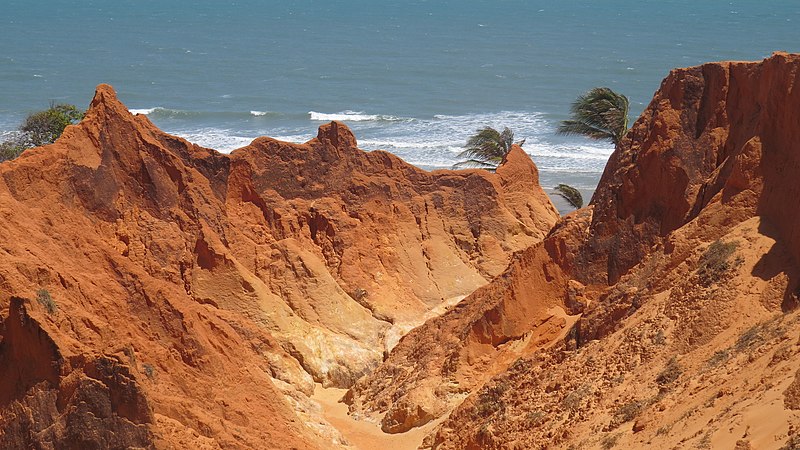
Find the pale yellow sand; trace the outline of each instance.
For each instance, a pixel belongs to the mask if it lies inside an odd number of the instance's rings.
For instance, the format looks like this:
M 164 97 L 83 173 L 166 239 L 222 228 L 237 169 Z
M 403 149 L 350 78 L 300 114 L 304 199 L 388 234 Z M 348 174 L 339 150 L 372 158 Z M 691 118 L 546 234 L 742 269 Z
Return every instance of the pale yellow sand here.
M 361 450 L 414 450 L 418 448 L 427 434 L 440 423 L 441 419 L 429 423 L 422 427 L 415 428 L 405 433 L 397 434 L 388 434 L 381 431 L 380 424 L 366 421 L 355 420 L 347 414 L 348 410 L 347 404 L 337 402 L 346 394 L 346 389 L 324 388 L 317 383 L 312 399 L 322 406 L 324 418 L 332 425 L 337 428 L 352 446 Z

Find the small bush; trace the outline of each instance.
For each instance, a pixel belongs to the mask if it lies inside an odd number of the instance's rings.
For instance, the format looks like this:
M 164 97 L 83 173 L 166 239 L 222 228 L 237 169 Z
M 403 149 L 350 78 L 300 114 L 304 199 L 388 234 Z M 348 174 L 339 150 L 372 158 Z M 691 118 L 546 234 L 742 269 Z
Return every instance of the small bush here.
M 682 373 L 682 369 L 678 362 L 677 363 L 677 358 L 673 356 L 668 362 L 663 370 L 657 375 L 656 381 L 660 386 L 665 387 L 670 385 L 674 383 L 679 378 Z
M 561 404 L 564 409 L 572 411 L 578 409 L 581 403 L 590 393 L 590 386 L 585 384 L 578 387 L 580 388 L 574 390 L 564 397 Z
M 632 401 L 618 408 L 613 417 L 610 428 L 613 429 L 624 423 L 634 420 L 639 414 L 645 405 L 644 402 L 636 401 Z
M 656 435 L 659 436 L 664 435 L 668 435 L 672 428 L 673 424 L 669 424 L 671 425 L 666 425 L 661 427 L 656 431 Z
M 701 257 L 699 261 L 697 273 L 698 279 L 701 285 L 708 287 L 715 283 L 719 282 L 728 271 L 740 264 L 742 260 L 738 257 L 731 262 L 731 258 L 735 252 L 737 245 L 735 242 L 722 243 L 719 239 L 710 245 Z
M 63 104 L 51 104 L 50 108 L 46 110 L 37 112 L 29 115 L 20 128 L 20 131 L 25 132 L 34 146 L 39 146 L 52 143 L 61 135 L 67 126 L 79 122 L 85 114 L 73 105 Z
M 356 288 L 350 296 L 358 302 L 359 302 L 368 296 L 368 292 L 365 289 L 361 288 Z
M 29 147 L 22 142 L 18 139 L 11 140 L 0 143 L 0 162 L 11 160 L 16 158 Z
M 735 345 L 735 349 L 738 351 L 742 351 L 765 340 L 764 333 L 766 331 L 763 324 L 757 324 L 740 335 Z
M 508 387 L 507 383 L 503 382 L 500 382 L 490 387 L 486 387 L 479 393 L 476 409 L 477 412 L 480 416 L 485 417 L 492 415 L 504 409 L 505 408 L 505 404 L 502 399 L 502 395 L 507 391 Z
M 726 349 L 727 350 L 722 350 L 715 352 L 715 354 L 711 356 L 707 362 L 708 366 L 715 367 L 725 362 L 730 356 L 730 352 Z
M 36 296 L 37 302 L 43 306 L 48 314 L 55 314 L 58 308 L 56 302 L 52 298 L 49 292 L 45 289 L 38 289 Z
M 698 442 L 696 448 L 701 449 L 710 449 L 712 448 L 711 443 L 711 434 L 713 434 L 709 431 L 705 433 L 704 434 Z
M 601 445 L 603 449 L 608 450 L 615 447 L 618 441 L 621 436 L 621 433 L 615 433 L 604 437 L 601 441 Z
M 526 414 L 526 421 L 529 426 L 538 426 L 544 421 L 545 417 L 545 413 L 540 410 L 536 410 L 530 411 Z
M 0 142 L 0 162 L 14 159 L 27 149 L 52 143 L 59 138 L 67 126 L 79 122 L 84 116 L 84 112 L 80 111 L 74 105 L 64 104 L 51 104 L 49 109 L 30 114 L 12 137 L 4 142 Z
M 652 340 L 653 344 L 658 345 L 665 345 L 666 343 L 666 338 L 665 334 L 663 330 L 659 330 L 655 336 L 653 336 Z
M 143 369 L 145 374 L 149 379 L 153 379 L 155 374 L 155 370 L 153 366 L 149 364 L 145 363 L 144 365 L 143 363 Z

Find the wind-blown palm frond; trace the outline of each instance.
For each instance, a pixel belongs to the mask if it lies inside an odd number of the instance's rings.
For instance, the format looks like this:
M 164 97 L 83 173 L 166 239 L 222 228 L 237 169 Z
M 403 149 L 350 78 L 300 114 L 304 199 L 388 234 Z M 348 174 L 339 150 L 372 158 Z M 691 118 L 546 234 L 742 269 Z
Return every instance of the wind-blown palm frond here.
M 628 120 L 629 102 L 626 96 L 617 93 L 606 87 L 599 87 L 591 90 L 585 94 L 578 97 L 571 107 L 571 120 L 562 121 L 558 129 L 558 134 L 580 134 L 593 139 L 608 140 L 618 145 L 628 130 Z
M 581 208 L 583 205 L 583 199 L 581 193 L 575 188 L 565 184 L 559 184 L 555 189 L 557 194 L 564 198 L 570 205 L 577 209 Z
M 500 162 L 500 160 L 496 161 L 487 162 L 474 159 L 471 159 L 463 161 L 457 163 L 452 166 L 453 169 L 468 168 L 482 168 L 493 172 L 496 169 Z
M 467 166 L 484 168 L 492 170 L 498 166 L 514 144 L 513 140 L 514 136 L 512 131 L 506 126 L 501 133 L 489 126 L 479 130 L 467 140 L 465 150 L 458 155 L 459 158 L 467 158 L 467 160 L 456 164 L 452 167 L 457 168 L 463 166 Z

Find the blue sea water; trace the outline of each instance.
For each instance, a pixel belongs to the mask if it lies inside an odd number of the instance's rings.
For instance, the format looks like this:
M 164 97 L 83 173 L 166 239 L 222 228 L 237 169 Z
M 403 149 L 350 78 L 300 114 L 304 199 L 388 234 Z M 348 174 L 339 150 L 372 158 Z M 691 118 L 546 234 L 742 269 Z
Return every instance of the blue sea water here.
M 758 60 L 777 50 L 800 52 L 800 0 L 637 0 L 462 0 L 364 1 L 155 0 L 77 1 L 4 0 L 0 16 L 0 133 L 14 129 L 27 113 L 45 108 L 51 100 L 87 106 L 98 83 L 111 83 L 131 110 L 146 114 L 160 128 L 217 150 L 230 151 L 261 135 L 302 143 L 315 135 L 317 126 L 332 118 L 345 121 L 355 132 L 362 149 L 385 149 L 422 168 L 451 167 L 468 136 L 482 126 L 511 127 L 538 165 L 545 188 L 565 181 L 587 192 L 595 187 L 612 147 L 605 143 L 555 135 L 557 123 L 566 118 L 572 99 L 594 86 L 608 86 L 630 97 L 633 119 L 643 110 L 669 69 L 718 60 Z

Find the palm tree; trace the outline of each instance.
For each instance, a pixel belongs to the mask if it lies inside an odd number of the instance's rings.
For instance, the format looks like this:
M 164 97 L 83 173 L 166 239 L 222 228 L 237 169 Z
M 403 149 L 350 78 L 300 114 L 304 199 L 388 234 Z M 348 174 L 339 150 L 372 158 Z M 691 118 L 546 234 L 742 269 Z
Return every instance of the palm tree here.
M 577 209 L 581 208 L 583 205 L 583 199 L 581 193 L 575 188 L 565 184 L 559 184 L 555 189 L 557 194 L 564 198 L 570 205 Z
M 604 140 L 610 140 L 615 146 L 619 144 L 628 130 L 628 120 L 629 102 L 626 96 L 617 93 L 606 87 L 597 87 L 578 97 L 571 107 L 571 120 L 562 121 L 558 129 L 558 134 L 580 134 L 593 139 Z
M 514 138 L 513 131 L 506 126 L 501 133 L 489 126 L 478 130 L 476 134 L 470 137 L 467 141 L 465 149 L 457 156 L 460 158 L 467 158 L 467 160 L 457 163 L 452 167 L 455 169 L 465 166 L 484 168 L 491 171 L 495 170 L 510 150 L 514 143 Z M 521 146 L 525 140 L 515 143 Z

